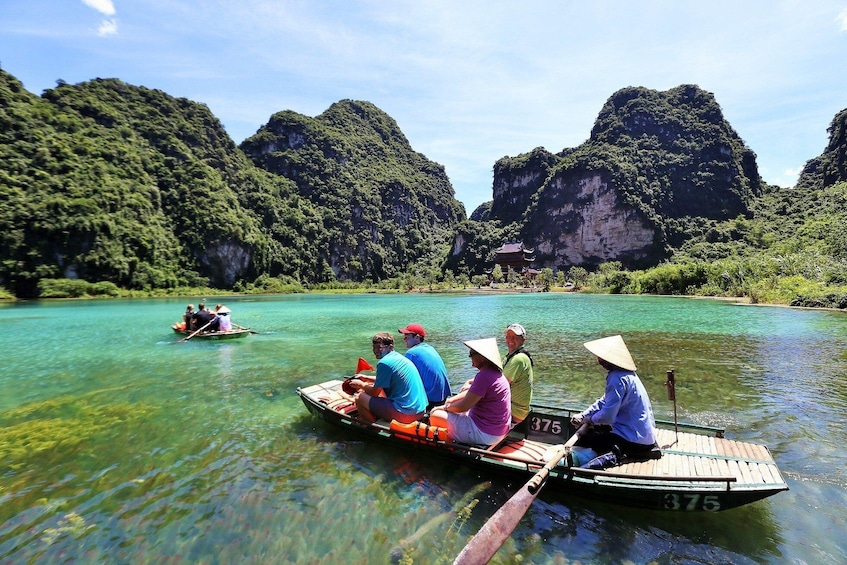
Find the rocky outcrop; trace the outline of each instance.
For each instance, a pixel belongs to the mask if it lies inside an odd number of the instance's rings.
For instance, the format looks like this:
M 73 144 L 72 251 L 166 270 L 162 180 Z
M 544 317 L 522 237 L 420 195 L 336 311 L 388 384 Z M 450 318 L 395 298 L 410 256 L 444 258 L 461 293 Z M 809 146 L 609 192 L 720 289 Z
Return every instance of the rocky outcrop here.
M 572 178 L 557 178 L 552 181 L 551 189 L 544 194 L 549 197 L 543 199 L 538 205 L 545 210 L 545 221 L 526 227 L 526 232 L 535 243 L 535 250 L 541 266 L 566 268 L 572 265 L 595 264 L 616 260 L 635 263 L 644 259 L 650 254 L 655 242 L 656 231 L 636 209 L 621 202 L 617 191 L 598 173 L 589 173 L 584 176 Z
M 830 137 L 826 148 L 821 155 L 810 160 L 806 164 L 798 179 L 797 188 L 825 188 L 841 182 L 847 181 L 847 109 L 844 109 L 835 116 L 828 129 Z
M 762 188 L 754 155 L 726 121 L 713 95 L 689 84 L 663 92 L 640 88 L 626 88 L 614 94 L 603 107 L 587 141 L 577 148 L 567 149 L 555 155 L 539 148 L 518 157 L 505 157 L 496 164 L 490 218 L 515 227 L 519 239 L 537 250 L 536 267 L 566 268 L 573 265 L 593 267 L 614 259 L 629 267 L 654 265 L 668 256 L 673 247 L 682 243 L 680 223 L 692 218 L 726 219 L 749 214 L 749 204 Z
M 530 206 L 532 196 L 540 189 L 547 178 L 552 168 L 559 162 L 560 158 L 539 147 L 527 154 L 518 158 L 504 157 L 496 162 L 494 168 L 493 199 L 488 217 L 496 218 L 504 223 L 518 222 Z

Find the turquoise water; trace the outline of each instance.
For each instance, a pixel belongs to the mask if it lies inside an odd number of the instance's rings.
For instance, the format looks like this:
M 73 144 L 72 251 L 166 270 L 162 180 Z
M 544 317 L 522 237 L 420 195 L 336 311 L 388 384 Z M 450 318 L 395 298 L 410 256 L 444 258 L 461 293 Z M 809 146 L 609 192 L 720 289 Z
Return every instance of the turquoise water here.
M 603 373 L 581 343 L 618 332 L 625 336 L 659 417 L 673 418 L 664 387 L 666 369 L 675 369 L 680 419 L 727 427 L 729 438 L 768 444 L 792 489 L 771 499 L 715 515 L 650 512 L 543 492 L 497 558 L 498 562 L 569 563 L 617 562 L 650 563 L 841 563 L 847 561 L 847 457 L 844 447 L 847 400 L 847 317 L 844 313 L 744 306 L 717 301 L 676 298 L 546 294 L 444 295 L 310 295 L 230 299 L 234 322 L 260 332 L 240 341 L 180 343 L 169 328 L 186 307 L 181 299 L 0 304 L 0 350 L 3 354 L 0 403 L 0 563 L 386 563 L 401 554 L 416 563 L 451 562 L 466 540 L 520 486 L 476 474 L 470 470 L 373 445 L 326 426 L 306 413 L 295 388 L 353 373 L 359 355 L 372 361 L 370 336 L 415 322 L 423 324 L 447 365 L 454 385 L 473 375 L 462 340 L 495 336 L 505 349 L 501 330 L 514 321 L 526 326 L 536 368 L 536 402 L 580 407 L 603 393 Z

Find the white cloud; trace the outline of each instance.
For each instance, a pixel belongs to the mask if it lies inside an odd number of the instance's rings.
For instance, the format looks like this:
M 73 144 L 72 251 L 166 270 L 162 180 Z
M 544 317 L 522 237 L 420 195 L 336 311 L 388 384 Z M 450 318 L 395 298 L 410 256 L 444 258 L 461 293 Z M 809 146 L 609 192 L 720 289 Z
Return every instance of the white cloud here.
M 116 11 L 113 4 L 112 0 L 82 0 L 84 4 L 92 8 L 105 15 L 110 16 L 115 15 Z
M 840 31 L 847 31 L 847 7 L 840 12 L 836 18 L 836 20 L 839 24 Z
M 102 37 L 113 35 L 117 34 L 118 30 L 117 20 L 113 18 L 109 20 L 104 20 L 101 24 L 98 29 L 98 35 Z

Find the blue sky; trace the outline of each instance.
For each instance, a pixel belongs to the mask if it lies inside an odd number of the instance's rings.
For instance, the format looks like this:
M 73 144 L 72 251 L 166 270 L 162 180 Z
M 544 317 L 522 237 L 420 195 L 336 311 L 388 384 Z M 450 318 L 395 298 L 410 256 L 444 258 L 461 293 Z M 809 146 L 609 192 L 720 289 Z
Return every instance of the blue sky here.
M 715 95 L 724 115 L 757 157 L 760 173 L 767 182 L 791 187 L 805 162 L 825 150 L 831 118 L 847 106 L 847 0 L 574 1 L 430 0 L 330 1 L 308 0 L 0 0 L 0 65 L 37 95 L 60 79 L 72 84 L 96 78 L 115 78 L 207 104 L 237 144 L 257 131 L 276 111 L 291 110 L 314 117 L 340 99 L 369 100 L 395 119 L 415 150 L 444 165 L 460 201 L 469 213 L 492 195 L 492 167 L 497 159 L 544 147 L 554 152 L 585 142 L 602 104 L 618 89 L 636 85 L 663 91 L 681 84 L 696 84 Z

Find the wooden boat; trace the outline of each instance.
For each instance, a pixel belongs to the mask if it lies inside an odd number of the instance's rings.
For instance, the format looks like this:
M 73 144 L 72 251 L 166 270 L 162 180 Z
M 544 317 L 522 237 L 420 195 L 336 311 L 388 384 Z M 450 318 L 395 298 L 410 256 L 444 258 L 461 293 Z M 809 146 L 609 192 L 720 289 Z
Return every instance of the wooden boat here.
M 550 472 L 546 489 L 625 505 L 653 509 L 685 511 L 721 511 L 754 502 L 789 489 L 767 447 L 724 438 L 723 429 L 657 420 L 661 458 L 645 460 L 626 460 L 623 464 L 603 470 L 586 469 L 568 465 L 567 459 L 562 459 Z M 370 424 L 357 419 L 355 402 L 342 388 L 343 381 L 333 380 L 296 390 L 307 408 L 313 414 L 331 424 L 382 442 L 414 450 L 425 457 L 434 454 L 494 473 L 516 476 L 526 480 L 540 469 L 552 455 L 554 446 L 564 443 L 574 432 L 569 419 L 578 409 L 534 406 L 528 418 L 502 441 L 494 446 L 480 447 L 445 441 L 443 431 L 423 424 L 402 425 L 395 422 L 380 421 Z
M 243 338 L 255 332 L 247 328 L 238 328 L 227 331 L 219 332 L 204 332 L 198 333 L 191 339 L 210 340 L 227 340 Z M 172 328 L 175 333 L 183 335 L 187 337 L 195 332 L 185 330 L 179 327 L 179 324 L 174 324 Z

